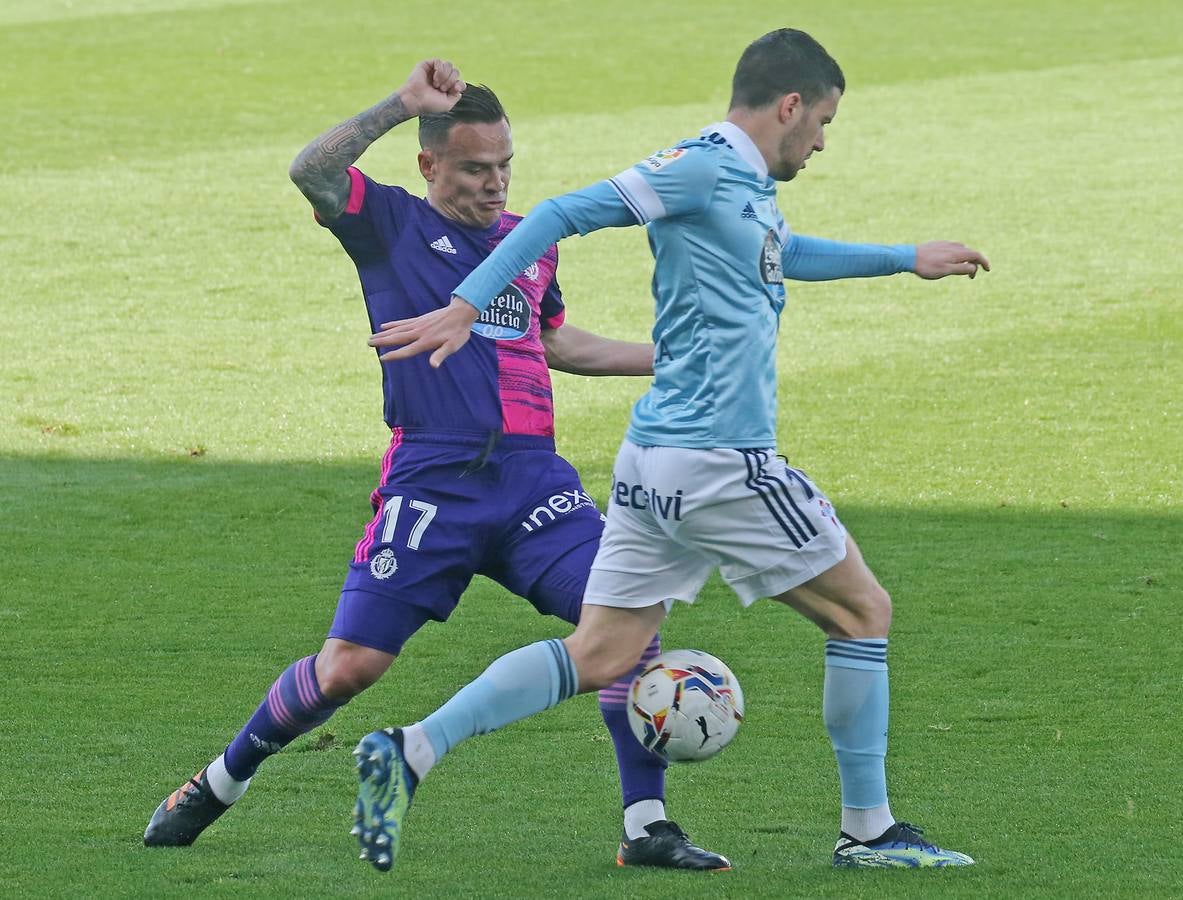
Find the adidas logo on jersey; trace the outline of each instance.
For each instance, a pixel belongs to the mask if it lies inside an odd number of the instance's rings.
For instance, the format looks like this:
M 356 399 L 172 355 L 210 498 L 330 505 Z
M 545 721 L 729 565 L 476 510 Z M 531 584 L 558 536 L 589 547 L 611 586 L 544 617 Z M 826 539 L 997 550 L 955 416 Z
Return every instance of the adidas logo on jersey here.
M 756 220 L 757 215 L 750 202 L 746 203 L 741 213 L 741 218 L 747 220 Z
M 456 255 L 458 252 L 451 242 L 447 235 L 445 235 L 430 243 L 431 248 L 444 253 Z

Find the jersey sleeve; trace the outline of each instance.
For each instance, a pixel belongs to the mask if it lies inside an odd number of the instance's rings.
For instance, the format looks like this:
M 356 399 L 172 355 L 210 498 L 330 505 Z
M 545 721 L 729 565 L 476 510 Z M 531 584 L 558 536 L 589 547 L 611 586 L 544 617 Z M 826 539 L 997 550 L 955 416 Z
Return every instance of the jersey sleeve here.
M 792 234 L 782 247 L 781 262 L 784 278 L 802 281 L 817 281 L 888 275 L 914 270 L 916 251 L 913 245 L 886 245 L 849 243 L 802 235 Z
M 542 330 L 552 330 L 561 327 L 565 319 L 565 305 L 557 278 L 557 274 L 552 279 L 541 299 L 540 306 L 540 321 Z
M 614 177 L 609 182 L 629 208 L 639 225 L 657 219 L 697 212 L 706 209 L 718 178 L 718 166 L 716 154 L 712 150 L 702 146 L 682 146 L 660 151 Z
M 322 219 L 319 214 L 314 214 L 317 222 L 332 232 L 355 262 L 385 256 L 397 238 L 408 206 L 411 200 L 410 195 L 402 188 L 375 182 L 355 167 L 350 167 L 347 171 L 351 182 L 350 194 L 345 209 L 340 216 L 330 220 Z

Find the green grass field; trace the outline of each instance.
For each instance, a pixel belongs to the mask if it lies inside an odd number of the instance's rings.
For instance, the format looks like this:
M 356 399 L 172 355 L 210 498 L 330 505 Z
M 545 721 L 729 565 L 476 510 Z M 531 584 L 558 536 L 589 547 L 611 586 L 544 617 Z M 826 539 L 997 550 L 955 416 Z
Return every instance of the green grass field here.
M 1179 814 L 1183 607 L 1183 236 L 1182 6 L 1169 0 L 1004 0 L 972 6 L 863 0 L 774 12 L 749 0 L 654 7 L 517 0 L 482 10 L 424 4 L 124 0 L 4 0 L 0 15 L 0 625 L 0 894 L 7 896 L 970 897 L 1163 897 L 1183 895 Z M 720 582 L 667 624 L 665 646 L 699 646 L 732 662 L 748 694 L 748 723 L 721 758 L 669 773 L 670 811 L 698 840 L 737 862 L 728 876 L 618 870 L 612 861 L 620 820 L 612 749 L 589 696 L 460 749 L 420 789 L 396 872 L 382 877 L 358 861 L 348 830 L 354 786 L 349 749 L 366 730 L 423 716 L 503 651 L 565 629 L 479 580 L 449 625 L 426 627 L 384 681 L 266 765 L 242 803 L 188 851 L 146 851 L 139 836 L 158 801 L 224 746 L 286 664 L 320 647 L 385 448 L 378 379 L 353 266 L 286 178 L 289 161 L 312 136 L 388 94 L 422 56 L 444 55 L 499 92 L 512 117 L 517 152 L 512 209 L 612 174 L 724 114 L 732 65 L 748 40 L 783 24 L 811 30 L 843 64 L 849 84 L 825 151 L 780 197 L 789 224 L 803 233 L 865 241 L 963 240 L 989 254 L 995 271 L 973 281 L 894 279 L 793 286 L 781 331 L 781 450 L 825 487 L 896 603 L 890 777 L 894 811 L 979 860 L 974 870 L 930 873 L 835 873 L 827 865 L 837 826 L 837 775 L 820 717 L 821 636 L 772 603 L 743 613 Z M 629 228 L 564 243 L 562 277 L 571 323 L 634 340 L 648 334 L 650 258 L 642 232 Z M 639 381 L 557 378 L 560 447 L 599 500 Z M 360 164 L 378 180 L 417 186 L 412 127 L 376 143 Z

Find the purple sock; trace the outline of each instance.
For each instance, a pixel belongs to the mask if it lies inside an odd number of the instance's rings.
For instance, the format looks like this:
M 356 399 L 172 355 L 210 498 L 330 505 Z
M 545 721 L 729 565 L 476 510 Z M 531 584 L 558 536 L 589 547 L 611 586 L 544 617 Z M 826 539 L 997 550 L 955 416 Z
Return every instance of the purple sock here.
M 316 654 L 294 662 L 275 682 L 264 700 L 247 723 L 225 750 L 226 771 L 234 778 L 241 781 L 252 777 L 261 763 L 296 738 L 323 723 L 342 705 L 324 696 L 321 691 L 315 673 Z
M 619 768 L 624 808 L 640 800 L 654 799 L 665 801 L 665 770 L 668 764 L 663 758 L 646 750 L 634 735 L 629 725 L 627 715 L 628 690 L 635 675 L 660 653 L 660 635 L 655 635 L 636 669 L 598 694 L 600 709 L 614 744 Z

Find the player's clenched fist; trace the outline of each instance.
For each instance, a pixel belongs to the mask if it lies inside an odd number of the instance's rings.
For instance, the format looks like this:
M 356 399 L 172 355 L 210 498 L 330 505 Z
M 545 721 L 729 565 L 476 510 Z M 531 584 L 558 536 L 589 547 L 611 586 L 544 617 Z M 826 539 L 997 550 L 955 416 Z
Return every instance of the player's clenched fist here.
M 458 69 L 449 61 L 438 59 L 429 59 L 417 64 L 398 92 L 408 112 L 414 115 L 441 113 L 450 110 L 458 100 L 466 85 Z

